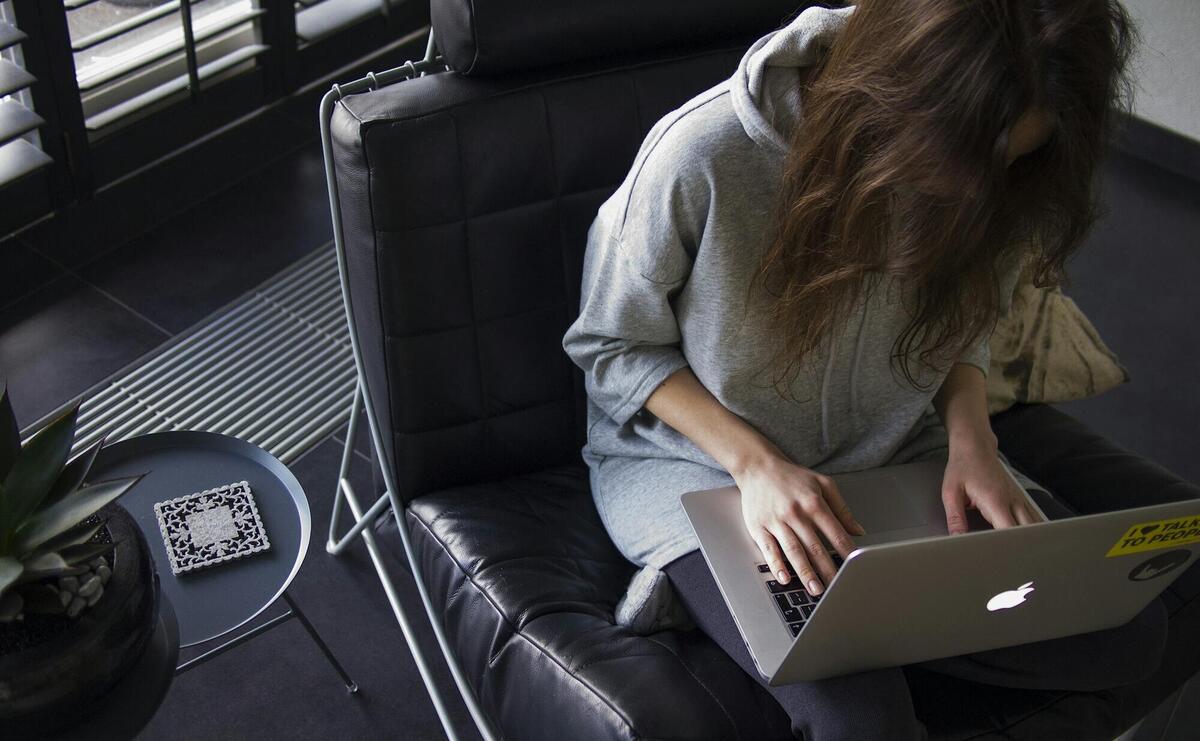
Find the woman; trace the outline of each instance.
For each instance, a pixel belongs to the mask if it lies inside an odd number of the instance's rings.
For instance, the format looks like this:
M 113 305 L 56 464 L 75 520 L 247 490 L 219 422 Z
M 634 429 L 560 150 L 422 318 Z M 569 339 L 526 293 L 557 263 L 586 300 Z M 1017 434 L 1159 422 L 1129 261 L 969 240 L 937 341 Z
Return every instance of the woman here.
M 937 456 L 947 461 L 942 494 L 950 533 L 966 531 L 965 509 L 976 508 L 996 528 L 1034 521 L 1022 491 L 1004 471 L 985 409 L 988 337 L 1024 259 L 1034 260 L 1040 281 L 1054 282 L 1094 219 L 1093 181 L 1129 52 L 1130 22 L 1115 0 L 862 0 L 855 7 L 806 9 L 789 24 L 752 44 L 733 77 L 693 98 L 652 126 L 624 183 L 600 209 L 588 236 L 580 314 L 564 338 L 564 348 L 585 373 L 590 429 L 584 453 L 599 514 L 618 548 L 633 562 L 663 568 L 698 625 L 761 682 L 706 568 L 678 501 L 683 492 L 737 484 L 746 525 L 774 574 L 787 583 L 789 564 L 810 593 L 818 596 L 836 572 L 821 537 L 845 557 L 862 531 L 828 475 Z M 1137 680 L 1156 668 L 1165 630 L 1165 611 L 1155 602 L 1133 622 L 1115 630 L 926 664 L 930 668 L 978 681 L 1026 687 L 1095 689 Z M 770 689 L 806 739 L 921 737 L 901 668 Z

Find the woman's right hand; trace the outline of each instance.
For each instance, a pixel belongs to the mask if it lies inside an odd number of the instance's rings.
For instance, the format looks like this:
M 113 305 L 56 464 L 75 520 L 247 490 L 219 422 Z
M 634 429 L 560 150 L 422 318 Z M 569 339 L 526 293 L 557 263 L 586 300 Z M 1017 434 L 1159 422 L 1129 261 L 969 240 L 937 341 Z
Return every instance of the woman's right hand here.
M 837 572 L 818 534 L 822 534 L 844 559 L 856 548 L 848 533 L 864 534 L 831 478 L 792 463 L 777 446 L 722 404 L 699 381 L 690 368 L 684 367 L 668 376 L 648 398 L 644 407 L 659 419 L 688 438 L 730 473 L 741 492 L 741 503 L 745 523 L 771 569 L 782 584 L 790 581 L 787 565 L 789 561 L 811 595 L 817 596 Z
M 856 548 L 849 534 L 862 535 L 866 532 L 854 518 L 833 480 L 827 476 L 795 464 L 780 453 L 768 456 L 740 471 L 733 477 L 741 493 L 741 506 L 746 527 L 760 550 L 763 558 L 782 585 L 791 579 L 787 566 L 789 561 L 809 594 L 817 597 L 833 578 L 837 570 L 820 535 L 845 559 Z

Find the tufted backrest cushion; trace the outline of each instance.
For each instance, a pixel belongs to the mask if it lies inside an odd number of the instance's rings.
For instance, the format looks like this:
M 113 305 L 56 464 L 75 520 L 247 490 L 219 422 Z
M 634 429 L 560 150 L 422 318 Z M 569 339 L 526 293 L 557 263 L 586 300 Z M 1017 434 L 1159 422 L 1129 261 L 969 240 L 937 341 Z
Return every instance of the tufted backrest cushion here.
M 598 208 L 622 181 L 644 136 L 656 120 L 697 93 L 730 76 L 751 38 L 717 48 L 624 64 L 603 70 L 561 69 L 550 78 L 533 75 L 475 79 L 444 73 L 413 79 L 371 93 L 347 97 L 337 106 L 331 123 L 352 301 L 370 392 L 397 478 L 398 494 L 406 500 L 449 486 L 495 479 L 576 461 L 585 438 L 585 402 L 581 375 L 561 348 L 562 335 L 577 314 L 585 237 Z
M 661 51 L 677 45 L 696 45 L 746 34 L 761 33 L 786 23 L 802 6 L 799 0 L 605 0 L 566 2 L 559 0 L 433 0 L 430 5 L 430 20 L 440 50 L 457 73 L 472 76 L 496 75 L 534 68 L 543 68 L 577 60 L 654 50 Z

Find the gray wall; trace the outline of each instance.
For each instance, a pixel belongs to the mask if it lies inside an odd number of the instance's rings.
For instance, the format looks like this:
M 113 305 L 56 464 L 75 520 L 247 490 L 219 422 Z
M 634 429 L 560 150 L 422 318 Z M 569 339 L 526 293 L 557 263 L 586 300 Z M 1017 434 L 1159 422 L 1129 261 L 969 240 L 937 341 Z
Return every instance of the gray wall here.
M 1137 84 L 1134 109 L 1138 116 L 1200 141 L 1200 0 L 1122 0 L 1125 6 L 1138 24 L 1142 35 L 1142 45 L 1134 63 L 1134 73 Z

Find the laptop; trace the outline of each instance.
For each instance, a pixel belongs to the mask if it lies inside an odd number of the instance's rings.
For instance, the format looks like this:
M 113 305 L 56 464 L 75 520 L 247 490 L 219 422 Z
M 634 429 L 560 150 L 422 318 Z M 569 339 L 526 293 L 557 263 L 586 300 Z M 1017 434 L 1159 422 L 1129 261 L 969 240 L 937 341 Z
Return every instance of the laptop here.
M 857 546 L 818 599 L 811 599 L 795 577 L 781 585 L 770 572 L 744 526 L 737 487 L 684 493 L 682 505 L 697 535 L 704 556 L 760 673 L 771 686 L 807 681 L 1106 629 L 1129 621 L 1191 564 L 1200 545 L 1200 499 L 993 530 L 975 512 L 967 534 L 948 537 L 940 494 L 945 462 L 926 461 L 833 476 L 837 485 L 867 535 L 852 538 Z

